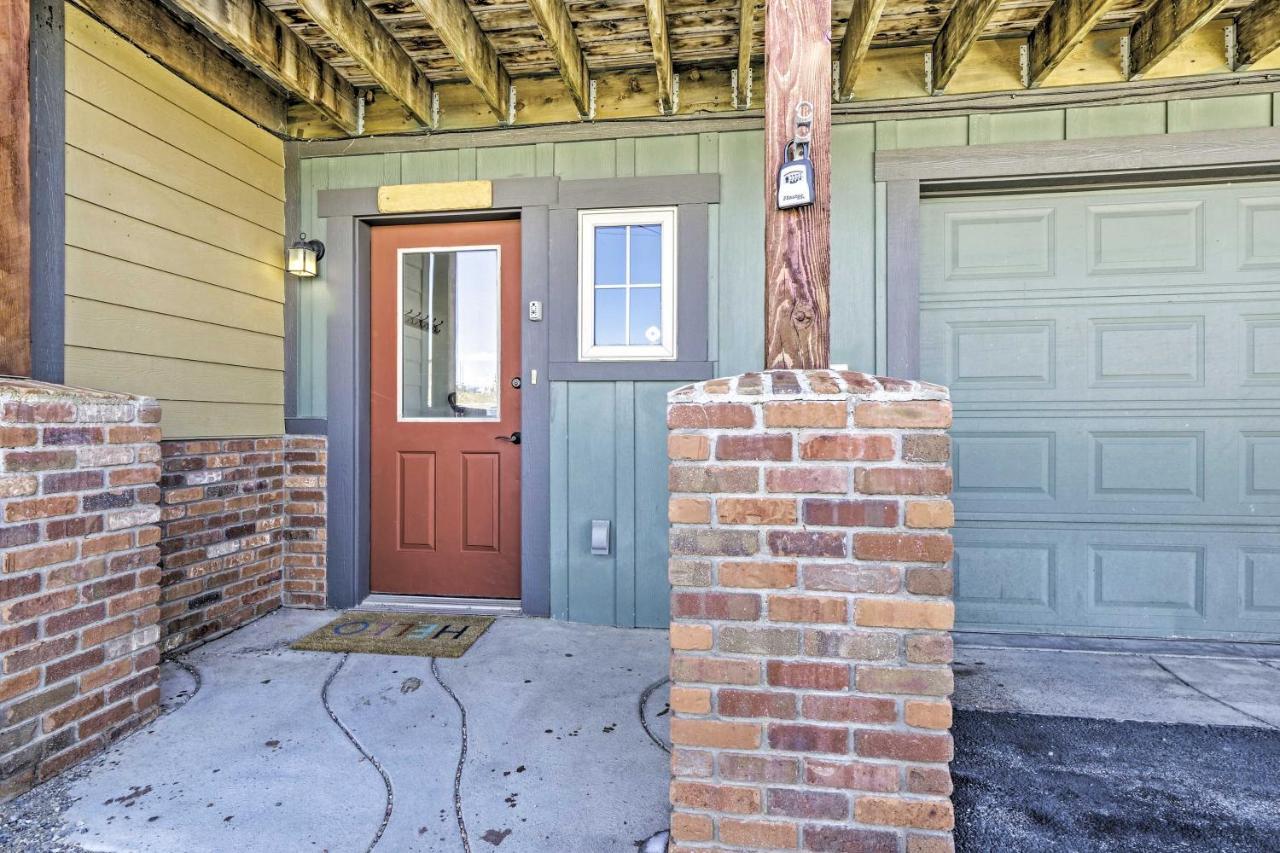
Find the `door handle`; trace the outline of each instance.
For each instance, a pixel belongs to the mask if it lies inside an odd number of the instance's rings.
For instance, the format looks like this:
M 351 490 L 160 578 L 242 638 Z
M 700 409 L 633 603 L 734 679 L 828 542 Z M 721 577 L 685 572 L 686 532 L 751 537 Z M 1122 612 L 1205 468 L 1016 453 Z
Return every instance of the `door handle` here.
M 508 442 L 514 445 L 520 445 L 522 439 L 520 431 L 515 431 L 509 436 L 496 436 L 494 439 Z

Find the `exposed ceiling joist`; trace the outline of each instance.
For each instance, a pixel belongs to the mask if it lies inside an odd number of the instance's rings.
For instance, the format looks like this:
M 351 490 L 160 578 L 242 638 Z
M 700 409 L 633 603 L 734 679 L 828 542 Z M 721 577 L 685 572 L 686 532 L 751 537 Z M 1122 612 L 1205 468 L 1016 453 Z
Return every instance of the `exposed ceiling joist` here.
M 142 50 L 173 73 L 220 102 L 271 132 L 284 134 L 287 129 L 285 95 L 215 44 L 202 33 L 164 6 L 149 0 L 75 0 L 75 5 Z
M 592 113 L 589 70 L 564 0 L 527 0 L 547 44 L 554 56 L 562 78 L 581 115 L 589 117 Z
M 1081 43 L 1096 26 L 1111 5 L 1114 0 L 1055 0 L 1038 23 L 1028 38 L 1027 53 L 1027 84 L 1033 88 L 1042 85 L 1048 76 L 1064 62 L 1072 50 Z
M 661 114 L 673 114 L 678 107 L 678 96 L 672 62 L 665 0 L 644 0 L 650 38 L 658 83 L 658 103 Z
M 1259 0 L 1242 12 L 1236 19 L 1236 47 L 1235 70 L 1247 70 L 1266 56 L 1280 49 L 1280 0 Z
M 179 11 L 186 14 L 268 78 L 290 93 L 311 104 L 347 133 L 358 133 L 360 129 L 358 98 L 355 88 L 325 62 L 298 36 L 256 0 L 169 0 Z
M 1140 79 L 1191 35 L 1219 14 L 1229 0 L 1157 0 L 1133 26 L 1129 34 L 1128 63 L 1129 79 Z
M 931 54 L 932 78 L 931 90 L 935 93 L 943 92 L 954 76 L 963 60 L 988 25 L 998 8 L 1002 0 L 959 0 L 953 8 L 934 41 Z
M 432 85 L 403 47 L 379 21 L 364 3 L 340 0 L 296 0 L 318 26 L 370 74 L 386 92 L 399 101 L 418 122 L 428 127 L 433 126 Z
M 839 76 L 836 82 L 835 91 L 836 101 L 847 102 L 853 98 L 857 75 L 870 49 L 872 41 L 879 26 L 881 16 L 887 4 L 887 0 L 855 0 L 839 51 Z
M 511 85 L 510 76 L 502 64 L 496 51 L 464 0 L 413 0 L 432 28 L 456 60 L 469 80 L 481 93 L 490 110 L 504 123 L 512 122 Z
M 751 98 L 752 71 L 751 59 L 754 36 L 756 0 L 738 0 L 738 46 L 737 51 L 735 105 L 738 109 L 745 109 L 750 106 Z

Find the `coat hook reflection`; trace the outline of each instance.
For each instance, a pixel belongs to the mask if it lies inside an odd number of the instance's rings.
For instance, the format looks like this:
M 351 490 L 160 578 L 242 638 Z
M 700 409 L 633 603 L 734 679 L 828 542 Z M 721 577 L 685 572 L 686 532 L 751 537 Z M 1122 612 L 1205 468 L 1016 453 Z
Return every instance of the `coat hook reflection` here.
M 429 323 L 433 334 L 440 334 L 444 324 L 444 320 L 431 318 L 419 311 L 413 310 L 404 312 L 404 324 L 417 328 L 425 330 Z

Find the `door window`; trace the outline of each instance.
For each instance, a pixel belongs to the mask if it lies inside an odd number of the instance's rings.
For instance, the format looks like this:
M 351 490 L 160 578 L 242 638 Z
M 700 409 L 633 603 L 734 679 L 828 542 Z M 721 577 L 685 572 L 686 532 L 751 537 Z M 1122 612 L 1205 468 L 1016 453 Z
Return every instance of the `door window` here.
M 400 364 L 400 421 L 452 419 L 499 420 L 500 261 L 497 247 L 470 247 L 463 249 L 401 249 L 399 254 Z

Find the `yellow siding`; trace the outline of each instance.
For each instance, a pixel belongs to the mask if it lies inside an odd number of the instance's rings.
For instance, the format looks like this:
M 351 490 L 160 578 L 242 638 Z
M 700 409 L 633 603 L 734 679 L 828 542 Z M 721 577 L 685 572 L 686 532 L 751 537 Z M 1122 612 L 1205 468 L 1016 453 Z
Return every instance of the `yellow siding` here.
M 187 84 L 72 6 L 67 6 L 67 135 L 66 380 L 68 384 L 151 395 L 161 400 L 165 438 L 267 435 L 283 433 L 284 368 L 283 325 L 284 183 L 282 142 Z

